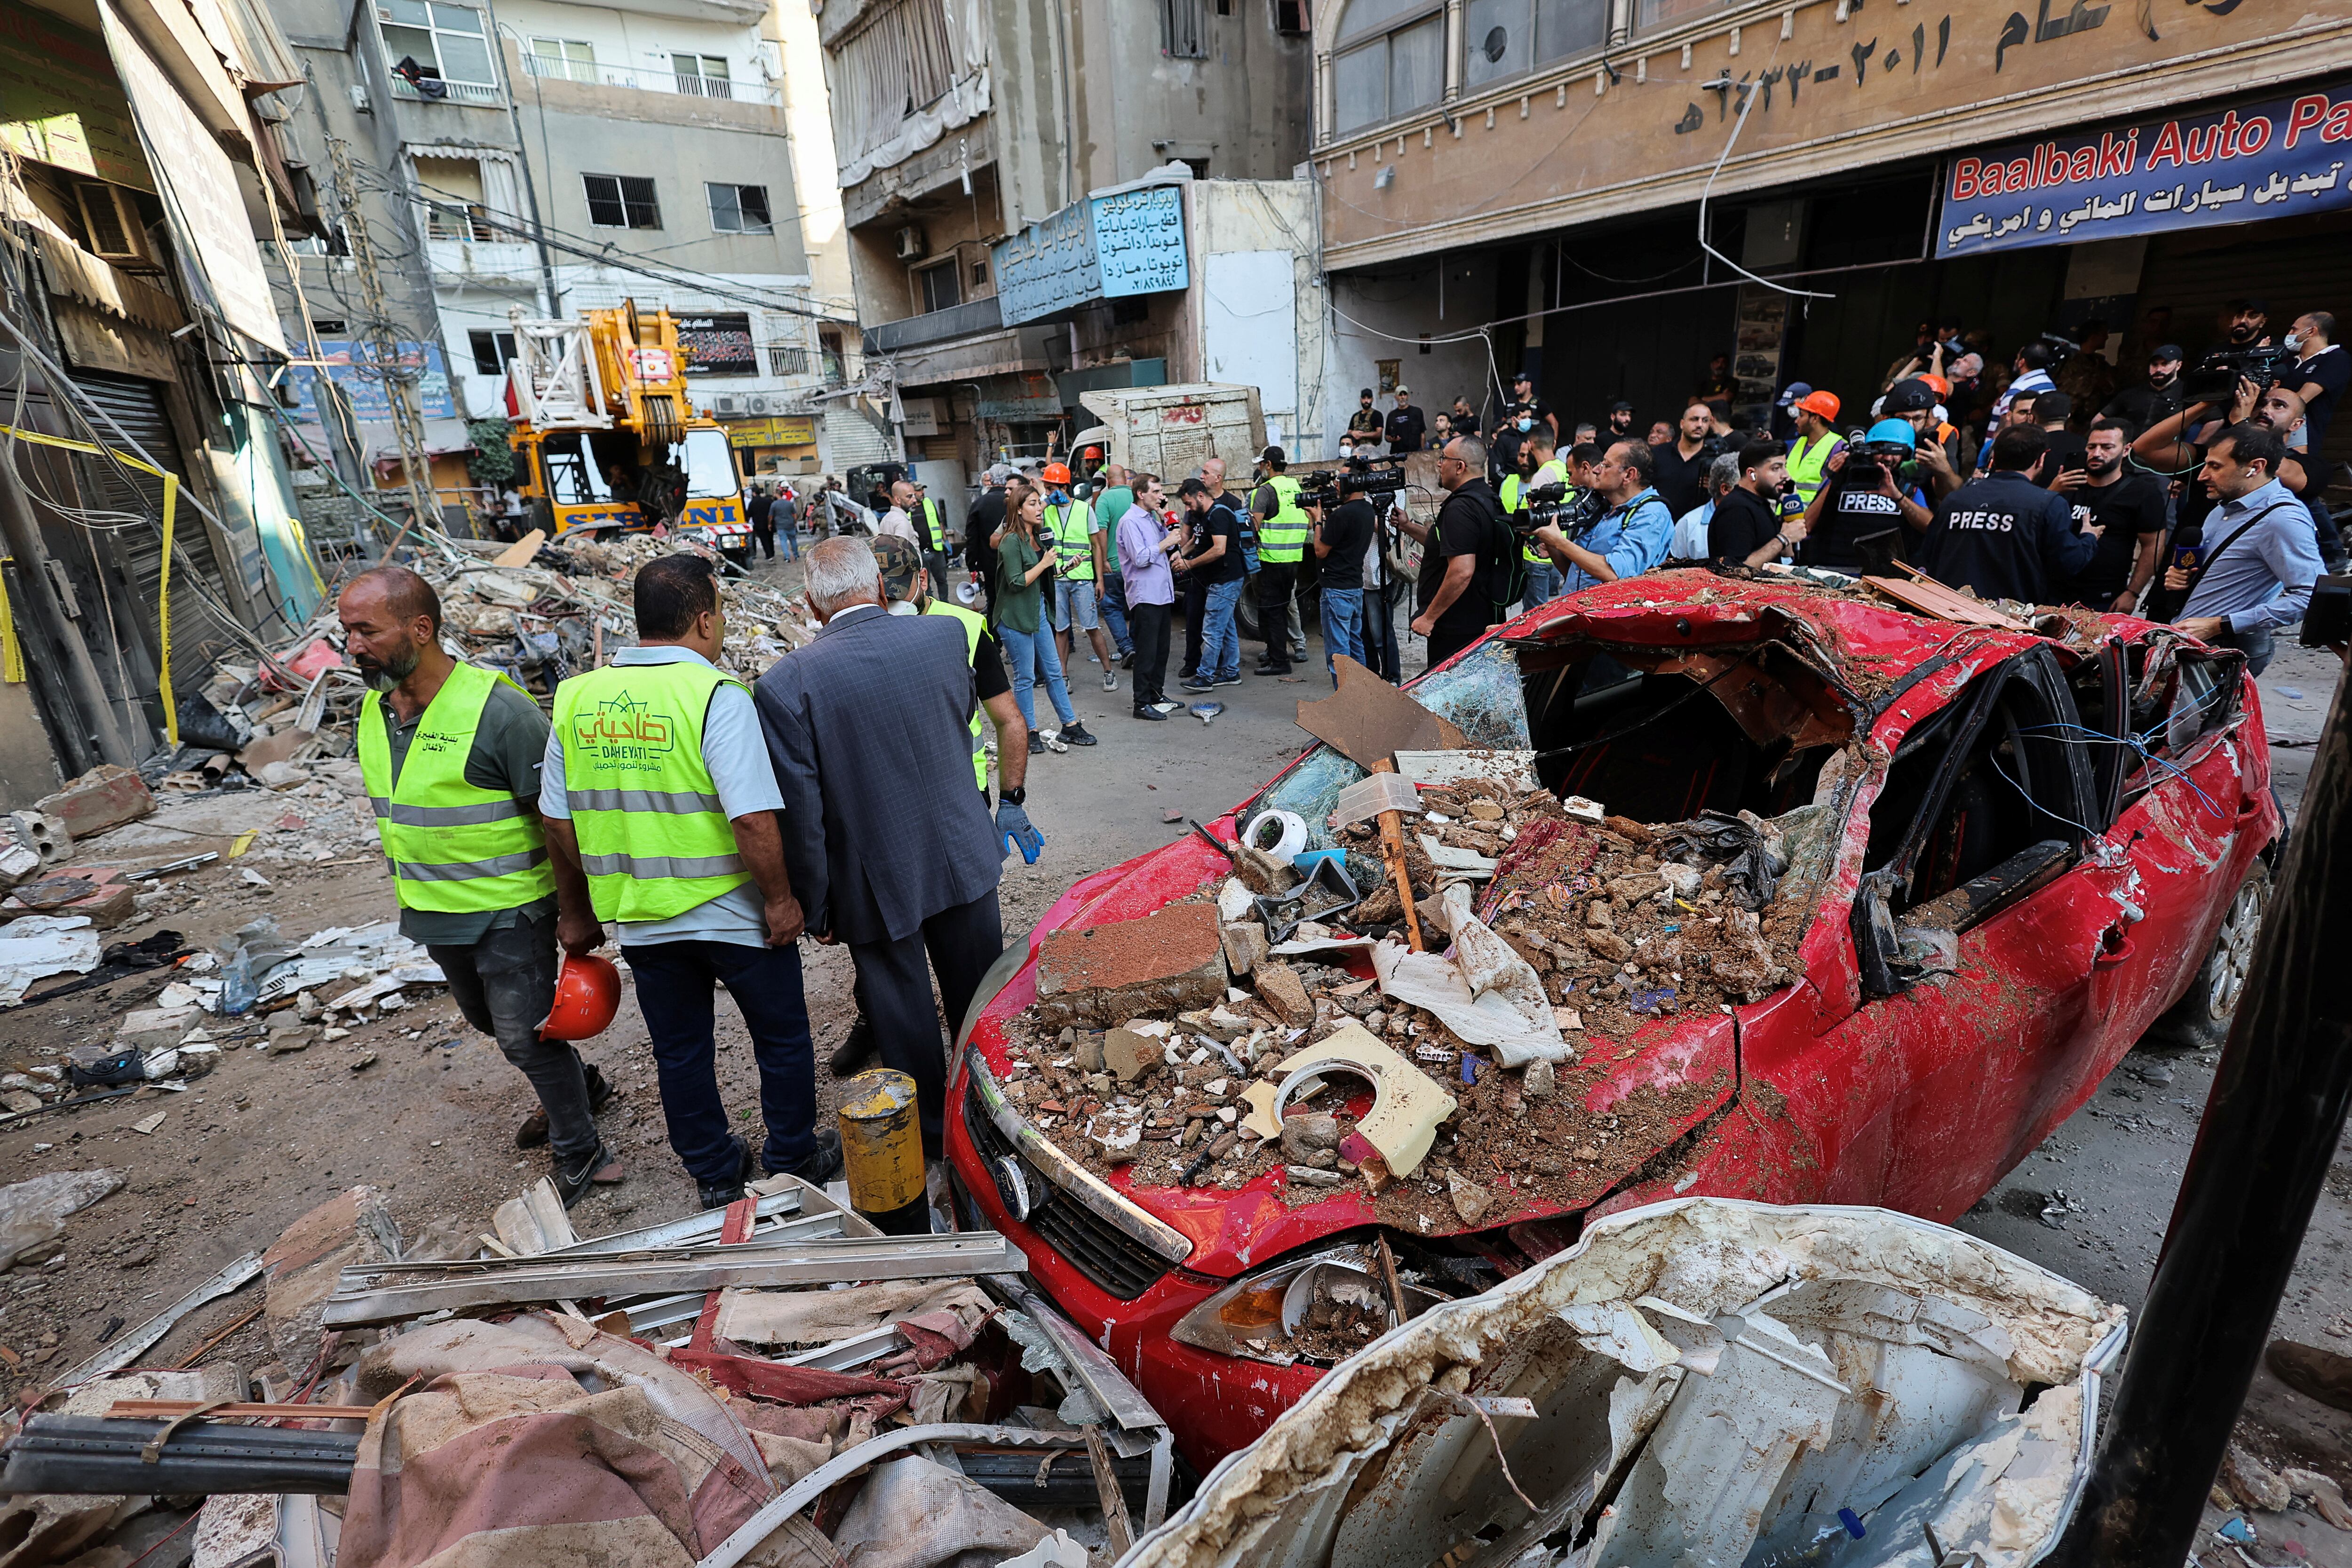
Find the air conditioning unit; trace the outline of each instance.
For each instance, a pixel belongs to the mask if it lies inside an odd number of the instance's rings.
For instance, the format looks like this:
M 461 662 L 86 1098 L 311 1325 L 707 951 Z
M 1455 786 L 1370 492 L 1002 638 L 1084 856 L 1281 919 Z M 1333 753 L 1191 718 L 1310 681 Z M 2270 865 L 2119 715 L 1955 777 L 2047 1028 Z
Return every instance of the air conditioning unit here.
M 711 412 L 716 416 L 732 417 L 750 411 L 743 407 L 744 399 L 735 395 L 719 394 L 712 396 L 710 404 Z
M 919 226 L 909 225 L 898 229 L 896 237 L 897 256 L 901 260 L 918 260 L 926 254 L 927 247 L 924 230 Z
M 135 196 L 127 188 L 105 183 L 83 182 L 76 186 L 83 225 L 93 254 L 117 264 L 153 266 L 153 261 Z
M 745 399 L 749 411 L 757 416 L 767 416 L 778 412 L 778 400 L 767 395 L 749 395 Z

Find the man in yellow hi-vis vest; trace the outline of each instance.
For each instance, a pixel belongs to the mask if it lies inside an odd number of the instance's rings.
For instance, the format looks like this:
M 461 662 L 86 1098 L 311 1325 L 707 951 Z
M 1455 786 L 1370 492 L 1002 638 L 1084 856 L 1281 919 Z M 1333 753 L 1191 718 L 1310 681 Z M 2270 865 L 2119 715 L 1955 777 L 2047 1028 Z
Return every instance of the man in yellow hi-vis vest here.
M 516 1133 L 520 1147 L 552 1142 L 555 1185 L 568 1206 L 595 1183 L 618 1183 L 623 1169 L 599 1137 L 593 1120 L 614 1091 L 569 1043 L 541 1041 L 538 1028 L 552 1003 L 556 973 L 556 906 L 538 811 L 540 766 L 549 726 L 530 696 L 495 672 L 456 661 L 440 645 L 441 605 L 431 584 L 405 567 L 382 566 L 360 574 L 342 590 L 338 607 L 350 655 L 370 687 L 355 730 L 361 767 L 394 879 L 404 935 L 426 946 L 470 1026 L 496 1038 L 503 1055 L 530 1079 L 540 1104 Z
M 704 1209 L 739 1201 L 755 1163 L 752 1147 L 731 1129 L 715 1076 L 714 987 L 724 984 L 749 1026 L 767 1132 L 760 1165 L 823 1184 L 840 1169 L 838 1135 L 814 1130 L 814 1059 L 796 946 L 804 921 L 784 863 L 777 816 L 782 805 L 749 688 L 719 668 L 725 624 L 715 572 L 705 558 L 685 552 L 650 561 L 635 577 L 635 611 L 640 645 L 559 686 L 540 800 L 561 904 L 559 936 L 567 952 L 584 954 L 604 942 L 604 921 L 617 921 L 655 1058 L 671 1147 L 696 1181 Z

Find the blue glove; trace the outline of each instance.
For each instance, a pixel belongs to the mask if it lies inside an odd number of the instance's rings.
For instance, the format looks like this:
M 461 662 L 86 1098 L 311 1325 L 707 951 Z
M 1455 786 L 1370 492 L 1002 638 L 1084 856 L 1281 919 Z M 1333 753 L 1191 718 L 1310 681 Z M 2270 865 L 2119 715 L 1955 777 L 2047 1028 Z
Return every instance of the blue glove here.
M 1025 864 L 1034 865 L 1037 862 L 1045 842 L 1042 836 L 1029 821 L 1022 805 L 1009 802 L 1001 802 L 997 809 L 994 824 L 1003 840 L 999 858 L 1008 855 L 1016 847 L 1020 850 Z

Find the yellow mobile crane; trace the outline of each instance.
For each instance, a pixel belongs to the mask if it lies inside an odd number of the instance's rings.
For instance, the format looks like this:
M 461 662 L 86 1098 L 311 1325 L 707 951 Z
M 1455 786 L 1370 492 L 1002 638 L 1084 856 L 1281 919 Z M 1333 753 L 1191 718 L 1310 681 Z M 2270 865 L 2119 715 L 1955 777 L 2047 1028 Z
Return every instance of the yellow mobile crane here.
M 734 458 L 724 428 L 691 405 L 675 321 L 665 308 L 646 314 L 626 300 L 616 310 L 587 310 L 579 320 L 530 321 L 513 312 L 516 358 L 509 367 L 509 400 L 516 422 L 510 440 L 520 466 L 518 489 L 528 504 L 530 522 L 554 541 L 583 531 L 600 535 L 662 528 L 695 530 L 737 562 L 748 561 L 752 540 Z

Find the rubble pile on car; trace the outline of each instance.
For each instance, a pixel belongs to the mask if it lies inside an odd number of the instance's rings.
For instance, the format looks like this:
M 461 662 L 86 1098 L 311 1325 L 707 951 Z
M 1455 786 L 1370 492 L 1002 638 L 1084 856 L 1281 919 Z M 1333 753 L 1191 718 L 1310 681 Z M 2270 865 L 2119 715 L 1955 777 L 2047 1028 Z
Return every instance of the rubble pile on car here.
M 1090 1549 L 1114 1557 L 1165 1514 L 1175 1470 L 1165 1425 L 1102 1354 L 1021 1280 L 1024 1254 L 992 1232 L 886 1236 L 818 1187 L 777 1175 L 727 1209 L 583 1241 L 547 1181 L 499 1207 L 489 1233 L 446 1223 L 404 1238 L 375 1189 L 352 1188 L 299 1219 L 278 1240 L 58 1378 L 0 1447 L 0 1531 L 47 1543 L 27 1564 L 120 1546 L 105 1562 L 128 1562 L 190 1519 L 197 1560 L 424 1563 L 456 1554 L 704 1563 L 943 1563 L 973 1549 L 1033 1568 L 1083 1568 Z M 131 1371 L 188 1310 L 259 1279 L 270 1360 L 256 1367 L 218 1360 L 184 1372 Z

